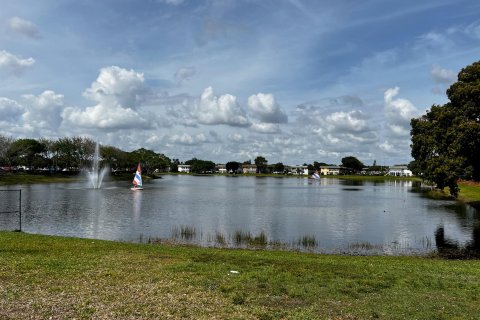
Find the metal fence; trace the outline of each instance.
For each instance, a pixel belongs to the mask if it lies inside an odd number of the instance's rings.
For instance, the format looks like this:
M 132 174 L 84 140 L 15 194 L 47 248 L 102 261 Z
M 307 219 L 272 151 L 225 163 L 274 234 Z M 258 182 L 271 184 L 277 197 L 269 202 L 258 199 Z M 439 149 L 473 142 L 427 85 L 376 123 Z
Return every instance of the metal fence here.
M 0 190 L 0 230 L 9 231 L 22 231 L 22 210 L 21 203 L 22 191 L 19 189 L 8 189 L 6 190 Z

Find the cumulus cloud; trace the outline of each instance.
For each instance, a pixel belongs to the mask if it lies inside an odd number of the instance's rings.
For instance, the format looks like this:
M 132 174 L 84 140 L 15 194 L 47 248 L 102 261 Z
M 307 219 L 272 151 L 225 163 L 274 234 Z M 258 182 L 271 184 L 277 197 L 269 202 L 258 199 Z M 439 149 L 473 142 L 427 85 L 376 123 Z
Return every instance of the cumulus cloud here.
M 27 101 L 28 109 L 22 116 L 24 122 L 36 129 L 51 131 L 58 129 L 62 121 L 61 114 L 65 106 L 63 100 L 64 96 L 60 94 L 57 94 L 53 91 L 48 90 L 37 96 L 29 94 L 22 97 Z
M 261 122 L 273 124 L 278 123 L 287 123 L 288 119 L 287 115 L 282 111 L 280 107 L 276 102 L 274 95 L 270 93 L 265 94 L 263 93 L 259 93 L 255 95 L 251 95 L 248 99 L 248 109 L 252 116 L 253 117 L 259 119 Z
M 446 69 L 440 67 L 440 66 L 436 65 L 432 67 L 431 72 L 432 79 L 437 83 L 442 84 L 450 84 L 456 81 L 457 77 L 455 73 L 453 71 Z
M 8 21 L 8 25 L 9 29 L 18 34 L 20 34 L 30 38 L 38 38 L 40 37 L 38 29 L 35 24 L 31 22 L 15 16 L 15 17 L 10 18 Z
M 0 122 L 14 122 L 18 120 L 25 110 L 25 108 L 17 102 L 17 101 L 2 97 L 0 97 L 0 110 L 1 118 Z
M 33 58 L 22 59 L 4 50 L 0 51 L 0 70 L 4 70 L 8 72 L 16 75 L 20 75 L 25 69 L 32 66 L 36 62 Z
M 197 118 L 200 123 L 208 125 L 214 125 L 223 124 L 231 126 L 249 126 L 250 123 L 243 109 L 239 105 L 235 96 L 228 94 L 222 95 L 219 97 L 215 96 L 212 87 L 208 87 L 204 91 L 201 96 L 196 112 Z
M 145 129 L 153 127 L 152 118 L 148 115 L 141 114 L 137 109 L 146 92 L 145 82 L 143 74 L 135 72 L 134 70 L 128 70 L 115 66 L 101 69 L 97 80 L 92 83 L 91 87 L 85 90 L 84 96 L 97 102 L 97 105 L 88 107 L 84 109 L 69 107 L 64 110 L 63 115 L 66 122 L 76 126 L 87 128 L 112 129 L 127 129 L 140 128 Z
M 327 126 L 331 132 L 346 132 L 357 133 L 371 130 L 367 124 L 367 119 L 366 115 L 362 112 L 357 110 L 346 112 L 335 112 L 327 116 L 325 120 Z
M 84 91 L 84 96 L 101 104 L 110 105 L 117 105 L 125 107 L 135 108 L 141 100 L 146 91 L 144 75 L 133 70 L 127 70 L 114 65 L 110 67 L 102 68 L 98 77 L 91 85 L 92 86 Z
M 384 96 L 385 107 L 384 108 L 386 118 L 388 122 L 387 125 L 390 130 L 390 132 L 397 136 L 408 136 L 410 131 L 410 120 L 417 115 L 418 112 L 414 105 L 408 100 L 400 98 L 395 98 L 399 92 L 399 87 L 395 87 L 389 89 L 385 91 Z

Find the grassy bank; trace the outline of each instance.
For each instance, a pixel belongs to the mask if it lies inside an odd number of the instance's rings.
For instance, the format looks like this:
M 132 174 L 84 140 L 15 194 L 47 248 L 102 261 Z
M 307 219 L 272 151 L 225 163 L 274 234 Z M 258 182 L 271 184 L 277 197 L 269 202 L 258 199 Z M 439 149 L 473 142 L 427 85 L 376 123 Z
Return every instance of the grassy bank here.
M 9 173 L 5 174 L 0 174 L 0 185 L 28 184 L 43 183 L 50 183 L 73 182 L 78 181 L 78 176 L 73 176 L 58 174 L 45 175 L 41 174 L 13 173 L 15 174 Z
M 164 319 L 168 318 L 199 319 L 368 319 L 471 319 L 480 313 L 480 260 L 450 261 L 433 258 L 405 257 L 374 257 L 317 255 L 289 252 L 231 250 L 163 245 L 145 245 L 0 232 L 0 318 L 141 318 Z

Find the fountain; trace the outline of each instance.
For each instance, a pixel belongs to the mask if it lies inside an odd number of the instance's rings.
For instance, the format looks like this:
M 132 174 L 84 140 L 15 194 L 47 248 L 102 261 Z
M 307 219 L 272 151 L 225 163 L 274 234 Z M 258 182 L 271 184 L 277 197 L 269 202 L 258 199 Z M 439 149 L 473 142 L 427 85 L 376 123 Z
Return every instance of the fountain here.
M 88 172 L 88 177 L 93 189 L 99 189 L 101 186 L 104 177 L 109 168 L 105 167 L 101 168 L 99 166 L 99 145 L 97 141 L 95 148 L 95 151 L 93 159 L 92 171 Z

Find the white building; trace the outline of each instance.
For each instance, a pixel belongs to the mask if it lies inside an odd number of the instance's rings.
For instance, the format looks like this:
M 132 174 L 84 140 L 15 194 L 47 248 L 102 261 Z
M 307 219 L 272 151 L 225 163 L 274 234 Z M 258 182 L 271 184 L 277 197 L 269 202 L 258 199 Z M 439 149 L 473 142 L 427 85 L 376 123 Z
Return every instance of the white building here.
M 190 171 L 190 165 L 179 164 L 178 167 L 178 172 L 189 173 Z
M 409 168 L 405 165 L 396 165 L 389 168 L 388 175 L 394 176 L 405 177 L 409 177 L 413 175 L 412 171 L 408 169 Z
M 297 175 L 308 175 L 308 166 L 302 166 L 304 165 L 298 166 L 300 165 L 296 165 L 294 166 L 287 166 L 287 170 L 292 174 Z

